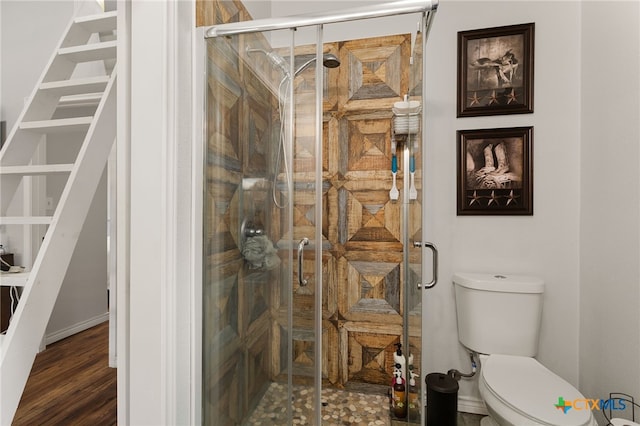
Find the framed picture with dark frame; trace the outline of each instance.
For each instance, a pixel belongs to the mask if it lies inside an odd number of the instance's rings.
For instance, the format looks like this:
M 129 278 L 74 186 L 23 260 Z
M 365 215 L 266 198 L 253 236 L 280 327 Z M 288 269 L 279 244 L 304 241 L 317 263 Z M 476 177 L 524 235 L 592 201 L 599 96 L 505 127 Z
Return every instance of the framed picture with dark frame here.
M 462 130 L 457 132 L 457 215 L 533 215 L 533 157 L 532 153 L 533 127 Z
M 6 137 L 6 122 L 4 121 L 0 121 L 0 149 L 3 145 Z
M 533 113 L 534 23 L 523 24 L 458 32 L 458 60 L 457 117 L 461 117 L 529 113 Z

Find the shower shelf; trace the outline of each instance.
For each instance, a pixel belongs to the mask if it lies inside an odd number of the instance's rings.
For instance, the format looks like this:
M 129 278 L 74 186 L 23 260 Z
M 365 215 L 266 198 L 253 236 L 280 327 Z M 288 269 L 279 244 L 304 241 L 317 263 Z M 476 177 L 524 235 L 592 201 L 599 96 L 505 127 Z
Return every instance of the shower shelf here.
M 414 113 L 400 114 L 394 114 L 392 121 L 392 127 L 394 135 L 413 135 L 417 134 L 420 130 L 420 111 Z
M 409 101 L 409 94 L 406 94 L 403 101 L 395 102 L 392 111 L 394 115 L 392 122 L 394 135 L 404 135 L 417 134 L 420 130 L 420 120 L 422 109 L 420 102 L 416 100 Z

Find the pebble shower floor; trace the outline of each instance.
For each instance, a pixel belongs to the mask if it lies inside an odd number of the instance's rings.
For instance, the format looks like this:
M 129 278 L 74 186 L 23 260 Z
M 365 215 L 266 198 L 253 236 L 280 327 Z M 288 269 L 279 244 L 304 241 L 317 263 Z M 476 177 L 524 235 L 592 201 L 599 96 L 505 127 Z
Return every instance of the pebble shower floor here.
M 322 418 L 324 426 L 334 426 L 351 425 L 355 426 L 390 425 L 388 396 L 345 391 L 336 389 L 323 389 L 322 393 L 323 409 Z M 287 394 L 285 385 L 277 383 L 272 383 L 263 398 L 247 421 L 247 425 L 285 425 L 287 420 L 285 407 Z M 309 424 L 313 414 L 312 390 L 305 386 L 294 386 L 293 425 L 302 425 Z

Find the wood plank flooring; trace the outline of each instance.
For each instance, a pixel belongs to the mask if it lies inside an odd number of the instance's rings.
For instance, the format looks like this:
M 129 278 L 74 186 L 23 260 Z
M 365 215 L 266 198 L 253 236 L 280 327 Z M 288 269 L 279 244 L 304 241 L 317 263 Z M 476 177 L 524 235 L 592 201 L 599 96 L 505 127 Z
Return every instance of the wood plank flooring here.
M 13 426 L 26 425 L 115 425 L 117 421 L 117 402 L 116 369 L 108 368 L 108 321 L 99 325 L 53 344 L 37 356 L 13 422 Z

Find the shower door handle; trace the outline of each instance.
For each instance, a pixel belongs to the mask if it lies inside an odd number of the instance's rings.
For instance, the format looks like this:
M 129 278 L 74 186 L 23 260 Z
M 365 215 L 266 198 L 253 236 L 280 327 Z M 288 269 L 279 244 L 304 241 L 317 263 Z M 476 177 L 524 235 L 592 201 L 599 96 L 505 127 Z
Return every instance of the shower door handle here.
M 309 245 L 309 239 L 305 237 L 298 243 L 298 264 L 299 286 L 306 286 L 308 282 L 307 280 L 303 278 L 303 258 L 304 246 Z
M 433 243 L 427 242 L 419 242 L 414 242 L 414 247 L 419 248 L 425 247 L 430 249 L 432 252 L 432 263 L 433 275 L 432 279 L 429 283 L 422 285 L 418 283 L 418 289 L 428 289 L 432 288 L 437 284 L 438 278 L 438 252 L 437 248 Z

